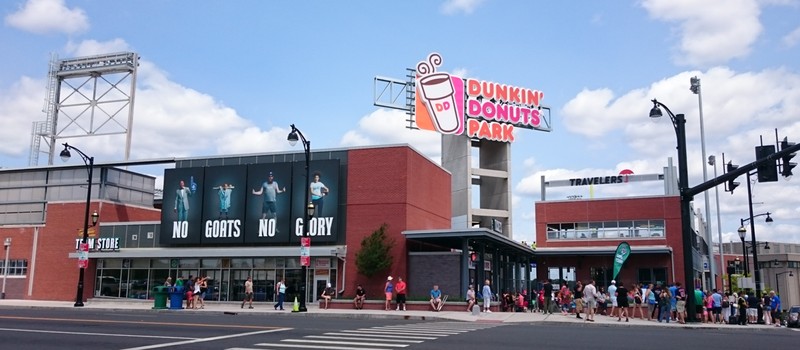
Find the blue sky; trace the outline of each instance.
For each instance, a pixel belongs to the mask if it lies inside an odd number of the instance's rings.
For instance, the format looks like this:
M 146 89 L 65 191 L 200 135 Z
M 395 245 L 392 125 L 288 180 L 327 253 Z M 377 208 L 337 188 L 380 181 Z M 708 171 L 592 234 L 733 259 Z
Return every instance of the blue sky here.
M 406 142 L 437 161 L 441 153 L 436 133 L 405 130 L 402 112 L 377 108 L 372 105 L 374 76 L 403 78 L 405 70 L 435 51 L 445 58 L 441 69 L 469 77 L 544 91 L 544 104 L 552 108 L 553 132 L 519 130 L 512 151 L 515 240 L 534 240 L 533 203 L 540 198 L 540 176 L 552 179 L 613 175 L 626 168 L 638 174 L 660 173 L 670 157 L 677 159 L 675 135 L 668 121 L 652 124 L 647 116 L 654 97 L 687 118 L 690 185 L 701 184 L 704 162 L 701 154 L 698 97 L 689 90 L 689 77 L 701 77 L 706 153 L 743 165 L 755 160 L 754 149 L 762 134 L 767 145 L 775 142 L 774 130 L 800 143 L 800 0 L 724 0 L 571 1 L 567 2 L 478 0 L 404 1 L 162 1 L 110 2 L 54 0 L 0 2 L 0 41 L 6 49 L 0 57 L 0 167 L 26 167 L 32 122 L 46 119 L 42 110 L 50 54 L 65 58 L 133 50 L 141 56 L 134 113 L 132 159 L 233 154 L 292 150 L 285 140 L 291 122 L 298 126 L 316 149 Z M 800 243 L 800 180 L 754 185 L 755 213 L 770 211 L 776 222 L 771 226 L 757 225 L 758 240 Z M 738 219 L 748 215 L 745 179 L 734 194 L 719 192 L 723 241 L 737 240 Z M 120 135 L 67 140 L 101 162 L 122 160 L 124 140 Z M 659 184 L 595 186 L 594 197 L 636 196 L 663 193 Z M 563 199 L 570 195 L 590 196 L 587 187 L 548 191 L 548 199 Z M 716 202 L 711 191 L 711 228 L 717 241 Z M 696 197 L 695 208 L 704 209 L 703 195 Z

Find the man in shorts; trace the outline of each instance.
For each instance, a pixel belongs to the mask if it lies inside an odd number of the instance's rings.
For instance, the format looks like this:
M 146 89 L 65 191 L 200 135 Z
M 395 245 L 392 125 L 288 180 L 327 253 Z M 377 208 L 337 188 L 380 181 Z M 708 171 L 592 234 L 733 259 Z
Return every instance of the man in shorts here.
M 594 322 L 594 318 L 596 303 L 597 291 L 594 285 L 595 281 L 591 279 L 583 288 L 583 297 L 586 303 L 586 316 L 585 320 L 590 322 Z
M 608 316 L 614 317 L 616 314 L 616 308 L 618 305 L 617 291 L 618 287 L 616 285 L 616 281 L 612 279 L 611 284 L 608 288 L 608 293 L 611 300 L 611 304 L 612 306 L 611 311 Z
M 241 304 L 241 308 L 244 308 L 245 303 L 249 301 L 249 309 L 253 309 L 252 303 L 254 295 L 252 277 L 248 276 L 248 277 L 244 285 L 245 292 L 244 299 Z
M 677 287 L 676 296 L 676 318 L 680 324 L 685 324 L 686 299 L 686 293 L 684 288 L 682 287 L 680 282 L 676 282 L 675 285 Z
M 358 284 L 356 290 L 356 295 L 354 299 L 354 307 L 357 309 L 363 309 L 363 306 L 365 299 L 366 292 L 365 291 L 361 284 Z
M 439 307 L 442 301 L 441 298 L 441 290 L 439 290 L 439 286 L 435 284 L 434 284 L 430 294 L 431 299 L 430 300 L 430 304 L 432 307 L 434 312 L 435 311 L 439 311 Z

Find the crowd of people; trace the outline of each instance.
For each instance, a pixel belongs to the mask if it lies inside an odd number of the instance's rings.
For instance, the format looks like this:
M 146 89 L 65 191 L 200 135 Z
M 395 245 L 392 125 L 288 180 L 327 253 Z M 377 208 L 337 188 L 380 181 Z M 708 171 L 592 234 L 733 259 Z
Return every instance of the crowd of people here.
M 538 291 L 533 292 L 529 298 L 526 291 L 509 293 L 504 291 L 500 297 L 501 307 L 504 311 L 528 311 L 552 314 L 572 315 L 580 319 L 585 317 L 587 321 L 594 321 L 594 315 L 614 317 L 619 321 L 628 322 L 630 318 L 667 323 L 672 322 L 685 323 L 687 315 L 686 307 L 688 298 L 694 298 L 695 312 L 697 319 L 705 323 L 728 324 L 738 324 L 742 325 L 760 323 L 779 327 L 781 323 L 781 300 L 772 290 L 759 299 L 751 291 L 745 291 L 741 294 L 719 291 L 715 289 L 703 291 L 699 287 L 689 295 L 679 282 L 667 285 L 634 283 L 627 286 L 613 279 L 607 289 L 595 286 L 595 281 L 577 281 L 571 289 L 565 284 L 555 290 L 550 280 L 546 280 Z

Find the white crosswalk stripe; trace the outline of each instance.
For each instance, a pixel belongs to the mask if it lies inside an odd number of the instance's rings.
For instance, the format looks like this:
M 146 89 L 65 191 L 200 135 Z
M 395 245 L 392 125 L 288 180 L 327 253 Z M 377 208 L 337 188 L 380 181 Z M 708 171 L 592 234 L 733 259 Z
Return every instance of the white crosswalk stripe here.
M 501 326 L 503 324 L 484 324 L 453 322 L 427 322 L 403 325 L 381 326 L 323 333 L 322 335 L 309 335 L 299 339 L 285 339 L 272 343 L 262 343 L 254 344 L 255 348 L 231 348 L 227 350 L 252 350 L 285 349 L 289 348 L 296 349 L 347 350 L 385 350 L 402 349 L 412 345 L 435 340 L 443 337 L 454 336 L 470 332 Z

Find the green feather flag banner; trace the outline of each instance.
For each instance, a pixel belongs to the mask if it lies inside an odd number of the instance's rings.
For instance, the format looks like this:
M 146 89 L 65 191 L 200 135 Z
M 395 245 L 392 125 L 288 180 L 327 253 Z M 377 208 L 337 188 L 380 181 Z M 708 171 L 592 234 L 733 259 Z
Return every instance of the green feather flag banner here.
M 614 255 L 614 268 L 613 275 L 612 279 L 616 279 L 616 278 L 624 263 L 630 255 L 630 245 L 626 242 L 621 242 L 618 246 Z

